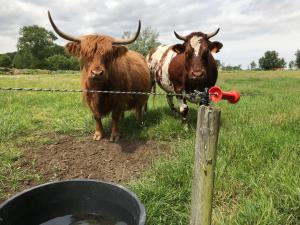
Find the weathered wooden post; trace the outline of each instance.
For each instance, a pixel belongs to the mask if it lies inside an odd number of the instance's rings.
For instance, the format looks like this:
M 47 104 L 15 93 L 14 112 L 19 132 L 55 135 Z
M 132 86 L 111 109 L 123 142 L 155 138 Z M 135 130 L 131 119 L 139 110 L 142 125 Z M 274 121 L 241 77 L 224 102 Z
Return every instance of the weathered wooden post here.
M 216 163 L 217 148 L 217 144 L 220 125 L 220 115 L 221 113 L 219 109 L 209 106 L 209 101 L 218 102 L 223 99 L 228 101 L 229 103 L 234 104 L 238 102 L 240 98 L 240 93 L 237 91 L 223 92 L 221 88 L 217 86 L 215 86 L 201 94 L 199 91 L 202 105 L 199 107 L 197 119 L 197 125 L 195 147 L 195 153 L 194 174 L 192 186 L 192 201 L 190 225 L 211 225 L 213 192 L 214 186 L 214 171 Z
M 213 194 L 214 178 L 214 171 L 216 163 L 217 145 L 218 136 L 220 124 L 220 110 L 216 108 L 203 105 L 199 107 L 197 121 L 197 125 L 195 147 L 194 175 L 193 179 L 192 188 L 192 203 L 191 212 L 190 225 L 211 225 L 212 205 Z

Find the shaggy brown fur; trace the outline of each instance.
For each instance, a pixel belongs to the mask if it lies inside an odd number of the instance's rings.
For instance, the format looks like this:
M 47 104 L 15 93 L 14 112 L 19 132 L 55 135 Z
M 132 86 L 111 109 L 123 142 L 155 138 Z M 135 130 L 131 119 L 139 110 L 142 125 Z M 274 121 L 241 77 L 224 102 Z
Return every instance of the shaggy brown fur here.
M 142 55 L 136 52 L 127 50 L 125 46 L 112 46 L 112 38 L 107 36 L 94 35 L 82 36 L 80 43 L 76 42 L 71 42 L 67 44 L 65 48 L 66 52 L 79 58 L 81 62 L 81 87 L 84 89 L 114 91 L 128 91 L 149 92 L 151 89 L 150 73 L 145 60 Z M 110 141 L 116 141 L 119 139 L 119 133 L 118 124 L 121 116 L 125 110 L 135 109 L 137 119 L 142 120 L 142 109 L 146 104 L 148 99 L 148 95 L 120 94 L 83 93 L 83 97 L 86 102 L 93 113 L 96 121 L 96 130 L 94 136 L 94 140 L 101 140 L 104 136 L 101 118 L 111 112 L 112 114 L 112 131 Z M 103 71 L 103 72 L 94 79 L 93 75 L 93 71 Z

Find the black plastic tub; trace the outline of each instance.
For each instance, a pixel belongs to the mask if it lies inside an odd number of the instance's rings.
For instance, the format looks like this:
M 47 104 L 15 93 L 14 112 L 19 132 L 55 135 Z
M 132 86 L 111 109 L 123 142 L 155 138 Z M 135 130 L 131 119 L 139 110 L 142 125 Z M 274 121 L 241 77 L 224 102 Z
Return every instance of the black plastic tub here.
M 55 224 L 60 225 L 83 224 L 79 220 L 84 218 L 88 220 L 95 220 L 90 224 L 111 225 L 145 225 L 146 216 L 144 207 L 135 194 L 120 185 L 96 180 L 70 180 L 44 184 L 27 190 L 16 195 L 0 205 L 0 225 L 49 225 Z

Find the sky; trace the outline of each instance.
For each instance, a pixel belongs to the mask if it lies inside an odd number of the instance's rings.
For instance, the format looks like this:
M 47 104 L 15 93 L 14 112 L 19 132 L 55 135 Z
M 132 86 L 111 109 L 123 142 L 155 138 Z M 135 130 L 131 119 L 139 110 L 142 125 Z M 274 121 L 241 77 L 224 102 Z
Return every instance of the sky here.
M 278 52 L 280 57 L 284 57 L 287 63 L 295 58 L 295 51 L 300 48 L 300 0 L 212 0 L 208 1 L 194 0 L 140 0 L 136 1 L 130 0 L 8 0 L 0 0 L 0 53 L 16 51 L 16 46 L 19 35 L 19 29 L 24 26 L 36 24 L 52 31 L 47 15 L 47 10 L 49 9 L 56 24 L 60 29 L 74 36 L 97 33 L 117 37 L 122 37 L 124 31 L 136 31 L 139 18 L 142 23 L 142 29 L 148 26 L 159 32 L 159 41 L 163 44 L 171 44 L 182 43 L 174 35 L 174 30 L 181 35 L 187 35 L 192 32 L 211 32 L 220 27 L 219 33 L 210 40 L 223 42 L 222 50 L 214 56 L 227 65 L 237 65 L 241 64 L 243 68 L 247 68 L 252 60 L 258 63 L 258 59 L 268 50 L 274 50 Z M 56 42 L 62 46 L 68 42 L 59 38 Z

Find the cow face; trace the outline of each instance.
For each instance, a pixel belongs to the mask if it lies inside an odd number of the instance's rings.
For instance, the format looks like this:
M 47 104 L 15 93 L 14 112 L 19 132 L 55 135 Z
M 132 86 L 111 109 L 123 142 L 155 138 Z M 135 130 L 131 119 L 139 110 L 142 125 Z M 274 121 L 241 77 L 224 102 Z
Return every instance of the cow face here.
M 126 48 L 119 45 L 124 45 L 129 44 L 135 41 L 138 36 L 140 31 L 141 25 L 140 20 L 137 32 L 132 38 L 126 39 L 113 38 L 108 36 L 100 35 L 88 35 L 77 38 L 64 33 L 56 27 L 52 19 L 50 12 L 48 10 L 48 16 L 51 24 L 56 33 L 63 38 L 70 41 L 66 46 L 65 49 L 67 53 L 80 59 L 81 64 L 82 74 L 91 81 L 99 81 L 107 79 L 109 75 L 109 70 L 113 60 L 117 57 L 125 53 L 127 50 Z
M 112 38 L 104 36 L 96 35 L 87 35 L 89 36 L 84 36 L 80 38 L 80 42 L 70 42 L 66 45 L 65 49 L 67 53 L 74 56 L 79 58 L 81 63 L 81 67 L 84 75 L 91 81 L 96 81 L 94 82 L 105 80 L 108 78 L 108 74 L 109 68 L 112 62 L 111 61 L 113 53 L 116 48 L 112 44 Z
M 201 32 L 194 32 L 187 36 L 181 36 L 174 32 L 177 38 L 184 41 L 184 43 L 175 45 L 173 48 L 174 51 L 180 54 L 184 54 L 185 60 L 185 69 L 189 78 L 192 79 L 196 79 L 201 77 L 206 76 L 208 66 L 212 63 L 213 57 L 211 56 L 211 52 L 217 53 L 221 49 L 223 45 L 219 42 L 212 42 L 208 39 L 215 35 L 216 35 L 219 29 L 211 34 L 205 34 Z

